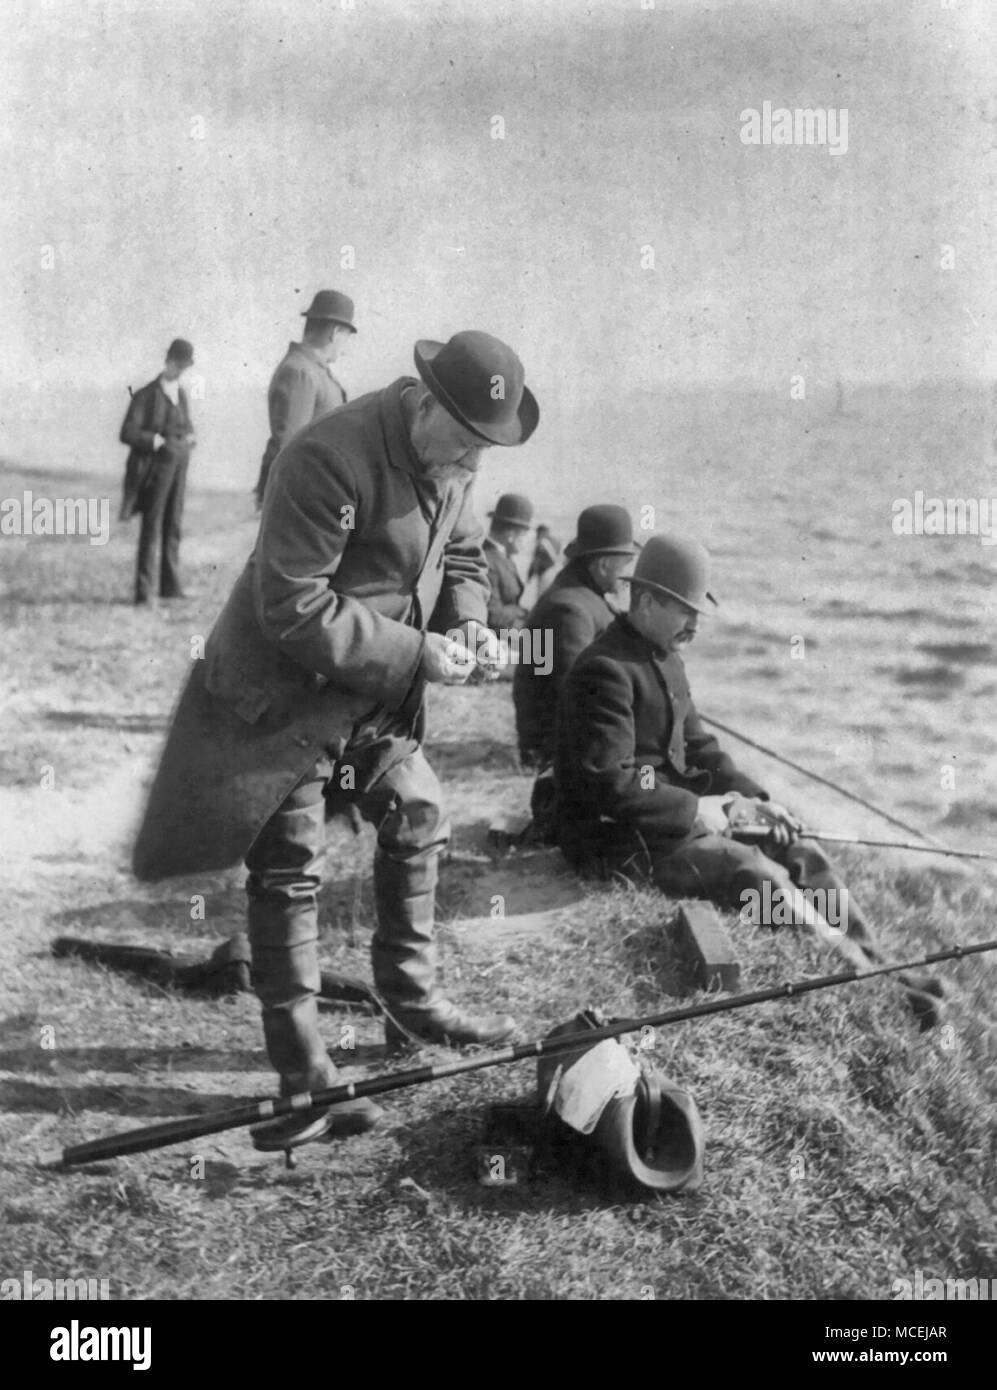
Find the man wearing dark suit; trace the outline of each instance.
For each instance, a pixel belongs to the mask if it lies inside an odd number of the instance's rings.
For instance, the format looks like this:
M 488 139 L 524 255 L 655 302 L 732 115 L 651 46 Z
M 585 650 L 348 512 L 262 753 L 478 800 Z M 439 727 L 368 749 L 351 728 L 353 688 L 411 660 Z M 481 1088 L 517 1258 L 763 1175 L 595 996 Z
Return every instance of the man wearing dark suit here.
M 527 612 L 520 602 L 525 586 L 513 559 L 520 549 L 524 537 L 532 528 L 533 505 L 526 497 L 515 494 L 506 494 L 500 497 L 493 512 L 489 513 L 491 525 L 484 547 L 491 585 L 488 607 L 488 624 L 494 631 L 503 628 L 510 630 L 522 627 Z
M 353 300 L 335 290 L 322 290 L 315 295 L 311 305 L 304 312 L 305 324 L 302 342 L 290 344 L 287 352 L 273 374 L 268 390 L 270 435 L 262 461 L 256 491 L 257 507 L 261 506 L 266 483 L 273 461 L 291 437 L 311 422 L 346 402 L 346 392 L 330 368 L 341 356 L 355 333 Z
M 179 380 L 193 363 L 193 350 L 189 342 L 178 338 L 169 347 L 163 372 L 157 378 L 133 394 L 120 434 L 120 441 L 130 446 L 120 518 L 128 519 L 136 512 L 143 514 L 138 549 L 134 603 L 146 605 L 155 589 L 157 547 L 161 546 L 158 593 L 162 599 L 184 598 L 179 569 L 179 549 L 189 455 L 196 442 L 191 420 L 188 397 Z
M 565 855 L 578 869 L 621 874 L 638 882 L 651 882 L 674 897 L 703 897 L 734 908 L 764 901 L 779 905 L 778 918 L 804 928 L 843 954 L 858 969 L 884 957 L 864 916 L 851 904 L 844 934 L 830 926 L 799 890 L 821 888 L 849 902 L 843 883 L 819 845 L 796 840 L 801 824 L 738 767 L 700 723 L 679 650 L 695 637 L 699 619 L 715 601 L 707 589 L 708 557 L 701 545 L 674 537 L 656 536 L 646 543 L 631 578 L 629 612 L 619 616 L 574 663 L 564 685 L 558 711 L 555 761 L 557 838 Z M 903 977 L 921 1024 L 934 1019 L 935 982 L 921 977 Z M 764 848 L 734 838 L 739 826 L 764 826 Z
M 585 509 L 578 518 L 576 538 L 565 547 L 566 564 L 530 612 L 523 626 L 532 633 L 550 633 L 549 643 L 535 639 L 531 646 L 544 654 L 544 663 L 521 661 L 515 668 L 513 691 L 520 758 L 524 767 L 544 769 L 553 761 L 555 717 L 561 686 L 576 658 L 605 630 L 618 610 L 607 601 L 620 593 L 621 580 L 637 553 L 630 516 L 624 508 L 611 505 L 596 505 Z
M 221 868 L 245 856 L 254 985 L 261 1000 L 265 1043 L 286 1097 L 331 1085 L 337 1075 L 318 1028 L 317 902 L 327 809 L 353 806 L 378 829 L 373 875 L 377 925 L 371 947 L 374 982 L 390 1013 L 384 1031 L 392 1044 L 406 1031 L 430 1042 L 487 1043 L 506 1038 L 516 1025 L 504 1014 L 470 1018 L 444 996 L 437 980 L 434 917 L 438 859 L 450 836 L 439 784 L 421 749 L 425 685 L 465 681 L 484 637 L 484 659 L 496 654 L 499 641 L 484 629 L 488 588 L 482 529 L 473 509 L 471 487 L 488 445 L 518 446 L 531 436 L 540 414 L 511 348 L 484 332 L 464 332 L 447 342 L 417 342 L 414 357 L 422 382 L 406 376 L 333 412 L 301 431 L 279 455 L 267 487 L 256 547 L 192 672 L 175 715 L 133 854 L 134 871 L 142 879 Z M 259 1137 L 260 1144 L 277 1145 L 322 1127 L 341 1134 L 371 1126 L 381 1112 L 368 1101 L 354 1101 Z M 507 383 L 501 400 L 491 394 L 496 374 Z

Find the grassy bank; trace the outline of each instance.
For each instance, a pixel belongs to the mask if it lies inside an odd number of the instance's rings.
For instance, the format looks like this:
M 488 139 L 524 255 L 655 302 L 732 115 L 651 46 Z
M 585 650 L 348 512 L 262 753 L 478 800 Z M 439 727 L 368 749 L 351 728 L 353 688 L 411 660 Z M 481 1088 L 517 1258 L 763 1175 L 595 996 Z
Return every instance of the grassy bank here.
M 950 990 L 942 1028 L 918 1034 L 895 985 L 879 981 L 676 1027 L 658 1037 L 658 1064 L 695 1094 L 708 1134 L 706 1182 L 696 1195 L 614 1204 L 555 1175 L 525 1187 L 481 1188 L 471 1174 L 471 1155 L 492 1101 L 527 1096 L 535 1079 L 528 1063 L 392 1097 L 384 1129 L 343 1144 L 302 1149 L 296 1171 L 254 1151 L 245 1131 L 64 1174 L 39 1170 L 36 1160 L 80 1139 L 224 1105 L 272 1089 L 254 999 L 199 1000 L 48 955 L 50 940 L 65 933 L 203 954 L 243 922 L 241 871 L 148 887 L 126 873 L 131 831 L 194 636 L 205 633 L 254 537 L 249 499 L 195 493 L 183 550 L 198 598 L 149 613 L 129 606 L 135 532 L 118 526 L 106 548 L 70 540 L 0 541 L 7 629 L 4 674 L 7 715 L 0 754 L 6 893 L 0 913 L 0 1242 L 5 1276 L 109 1278 L 113 1298 L 535 1298 L 889 1298 L 895 1277 L 992 1277 L 997 1263 L 993 961 L 985 957 L 940 970 Z M 676 905 L 655 894 L 579 886 L 552 854 L 497 856 L 485 836 L 494 814 L 522 809 L 530 784 L 516 769 L 508 686 L 432 692 L 428 754 L 443 781 L 454 820 L 453 850 L 443 870 L 440 937 L 447 979 L 461 1002 L 515 1012 L 525 1037 L 542 1033 L 588 1003 L 628 1014 L 694 996 L 664 934 Z M 851 887 L 896 956 L 993 935 L 997 892 L 987 880 L 925 862 L 857 852 L 845 857 Z M 371 836 L 333 826 L 323 901 L 323 961 L 365 975 L 371 922 Z M 748 990 L 837 967 L 804 941 L 731 923 Z M 328 1007 L 324 1024 L 331 1047 L 355 1029 L 355 1048 L 336 1053 L 349 1077 L 387 1067 L 376 1019 Z M 45 476 L 6 473 L 5 493 L 45 489 Z

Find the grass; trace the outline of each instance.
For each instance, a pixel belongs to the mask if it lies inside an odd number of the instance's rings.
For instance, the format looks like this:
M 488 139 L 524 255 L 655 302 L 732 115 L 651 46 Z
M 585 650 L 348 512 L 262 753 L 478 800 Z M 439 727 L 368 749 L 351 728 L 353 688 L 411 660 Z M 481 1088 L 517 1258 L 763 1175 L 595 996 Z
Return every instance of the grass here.
M 950 992 L 942 1028 L 918 1034 L 896 986 L 883 980 L 679 1025 L 659 1034 L 654 1054 L 663 1071 L 693 1091 L 707 1127 L 706 1183 L 695 1195 L 620 1202 L 553 1173 L 522 1187 L 480 1187 L 470 1164 L 492 1102 L 529 1096 L 535 1077 L 527 1062 L 391 1096 L 383 1128 L 357 1140 L 302 1149 L 295 1171 L 253 1150 L 245 1131 L 64 1173 L 42 1170 L 37 1159 L 85 1138 L 207 1110 L 272 1090 L 254 998 L 197 999 L 47 954 L 51 939 L 66 933 L 202 953 L 243 923 L 241 871 L 148 887 L 126 872 L 130 827 L 186 661 L 191 635 L 206 630 L 253 539 L 248 500 L 195 493 L 184 550 L 200 600 L 142 615 L 127 606 L 135 531 L 118 532 L 104 549 L 73 542 L 2 543 L 9 624 L 5 673 L 9 713 L 2 755 L 6 894 L 0 939 L 0 1156 L 2 1277 L 109 1277 L 112 1297 L 184 1299 L 633 1299 L 889 1299 L 895 1277 L 993 1277 L 997 1261 L 993 957 L 940 968 Z M 654 893 L 575 884 L 554 855 L 491 854 L 484 831 L 493 814 L 520 809 L 530 784 L 515 768 L 508 687 L 433 692 L 429 757 L 440 770 L 455 823 L 452 853 L 442 872 L 440 940 L 448 982 L 463 1004 L 513 1011 L 525 1036 L 540 1035 L 588 1004 L 631 1015 L 695 997 L 664 931 L 677 906 Z M 993 935 L 997 891 L 982 877 L 858 852 L 844 855 L 850 886 L 896 957 Z M 323 962 L 365 975 L 371 921 L 371 830 L 358 841 L 338 822 L 332 832 L 323 902 Z M 804 940 L 730 922 L 747 990 L 838 967 Z M 326 1008 L 324 1025 L 331 1047 L 353 1026 L 356 1050 L 336 1053 L 348 1077 L 386 1069 L 378 1022 L 365 1012 Z M 495 892 L 507 896 L 511 912 L 550 908 L 535 930 L 506 936 L 485 926 Z M 43 492 L 45 477 L 27 474 L 7 485 Z M 190 915 L 193 894 L 205 897 L 205 919 Z M 55 787 L 41 786 L 40 766 L 54 769 Z

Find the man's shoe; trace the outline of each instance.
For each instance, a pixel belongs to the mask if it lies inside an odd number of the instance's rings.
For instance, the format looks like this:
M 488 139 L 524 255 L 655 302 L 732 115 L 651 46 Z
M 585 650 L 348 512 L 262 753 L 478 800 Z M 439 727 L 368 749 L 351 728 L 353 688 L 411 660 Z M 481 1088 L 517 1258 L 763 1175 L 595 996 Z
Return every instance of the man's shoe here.
M 180 590 L 169 593 L 160 593 L 161 600 L 166 601 L 190 600 L 198 597 L 199 590 Z
M 363 1133 L 373 1128 L 383 1117 L 384 1111 L 367 1097 L 343 1102 L 319 1111 L 310 1110 L 299 1115 L 291 1114 L 250 1127 L 250 1132 L 255 1148 L 265 1152 L 286 1150 L 322 1138 L 336 1139 Z
M 385 1037 L 388 1048 L 398 1048 L 411 1042 L 410 1033 L 420 1042 L 435 1043 L 456 1047 L 467 1045 L 493 1045 L 508 1039 L 518 1026 L 512 1016 L 497 1014 L 474 1017 L 463 1014 L 456 1005 L 448 1001 L 442 1001 L 423 1011 L 395 1010 L 397 1023 L 390 1018 L 385 1019 Z

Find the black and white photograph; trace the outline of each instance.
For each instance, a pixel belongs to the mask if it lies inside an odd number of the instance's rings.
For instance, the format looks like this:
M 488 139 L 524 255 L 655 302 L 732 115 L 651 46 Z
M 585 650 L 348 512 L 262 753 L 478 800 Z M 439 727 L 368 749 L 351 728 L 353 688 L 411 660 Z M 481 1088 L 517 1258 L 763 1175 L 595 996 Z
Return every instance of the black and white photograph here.
M 767 1328 L 763 1364 L 801 1372 L 823 1362 L 970 1365 L 997 1268 L 997 10 L 983 0 L 8 0 L 0 13 L 5 308 L 0 325 L 0 1300 L 31 1364 L 167 1372 L 200 1305 L 268 1304 L 260 1338 L 305 1334 L 301 1304 L 666 1302 L 695 1306 L 685 1331 L 709 1354 L 713 1305 L 802 1305 L 737 1327 Z M 252 1325 L 241 1320 L 233 1353 L 253 1370 Z M 354 1311 L 328 1308 L 323 1325 L 348 1339 Z

